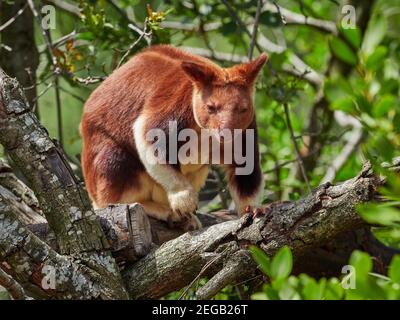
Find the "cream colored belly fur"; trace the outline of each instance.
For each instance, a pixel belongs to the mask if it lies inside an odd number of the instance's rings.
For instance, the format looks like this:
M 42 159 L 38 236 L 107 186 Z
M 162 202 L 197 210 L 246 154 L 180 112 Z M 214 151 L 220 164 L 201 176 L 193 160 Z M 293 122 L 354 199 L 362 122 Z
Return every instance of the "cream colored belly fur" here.
M 140 189 L 126 190 L 121 196 L 118 203 L 132 203 L 137 202 L 143 205 L 146 212 L 151 216 L 157 219 L 163 220 L 167 219 L 171 211 L 168 201 L 167 195 L 164 189 L 150 177 L 148 173 L 143 173 L 140 177 Z M 189 164 L 187 165 L 181 165 L 181 173 L 187 178 L 197 193 L 204 186 L 210 166 L 202 164 Z

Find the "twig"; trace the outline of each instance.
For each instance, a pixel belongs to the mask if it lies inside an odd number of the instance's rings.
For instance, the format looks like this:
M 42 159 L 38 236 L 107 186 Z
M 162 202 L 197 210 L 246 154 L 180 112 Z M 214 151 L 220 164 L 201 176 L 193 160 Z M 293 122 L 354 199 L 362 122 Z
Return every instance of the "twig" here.
M 55 85 L 54 87 L 55 89 L 56 102 L 57 118 L 58 138 L 59 142 L 61 147 L 63 147 L 63 133 L 62 116 L 61 101 L 61 97 L 59 87 L 59 78 L 60 77 L 56 76 L 54 81 Z
M 46 84 L 46 88 L 41 91 L 34 99 L 33 101 L 35 104 L 36 106 L 36 101 L 48 91 L 54 84 L 54 82 L 49 82 L 51 83 Z
M 318 30 L 326 33 L 330 33 L 336 35 L 338 34 L 338 30 L 335 23 L 333 21 L 317 19 L 313 17 L 309 17 L 303 14 L 303 15 L 289 10 L 280 6 L 274 1 L 273 3 L 266 3 L 263 7 L 263 11 L 267 11 L 279 14 L 281 18 L 284 25 L 304 25 L 312 27 Z
M 248 52 L 248 59 L 251 60 L 253 56 L 254 47 L 257 39 L 257 34 L 259 22 L 259 20 L 263 4 L 263 0 L 258 0 L 257 7 L 257 9 L 254 22 L 252 36 L 251 35 L 251 40 Z
M 243 55 L 233 54 L 222 52 L 216 51 L 212 51 L 208 49 L 203 48 L 189 47 L 180 47 L 183 49 L 193 54 L 199 55 L 207 58 L 214 59 L 218 61 L 234 63 L 243 63 L 247 62 L 248 58 L 247 57 Z
M 336 111 L 334 115 L 336 120 L 340 126 L 346 126 L 350 125 L 354 127 L 348 139 L 346 144 L 343 149 L 337 157 L 333 160 L 331 164 L 328 168 L 324 177 L 322 178 L 321 183 L 332 182 L 335 178 L 337 173 L 343 166 L 354 152 L 357 148 L 361 142 L 363 138 L 363 132 L 361 123 L 355 118 L 344 113 L 340 111 Z
M 52 64 L 57 68 L 57 60 L 53 53 L 53 47 L 49 38 L 49 34 L 47 30 L 46 30 L 42 27 L 41 18 L 41 14 L 37 11 L 33 2 L 33 0 L 27 0 L 27 2 L 39 26 L 44 40 L 50 55 Z
M 307 176 L 304 165 L 295 136 L 291 122 L 290 117 L 288 105 L 289 104 L 285 103 L 283 105 L 284 107 L 285 115 L 288 127 L 293 144 L 295 149 L 297 160 L 301 169 L 302 174 L 305 182 L 307 186 L 308 192 L 311 193 L 311 188 L 310 183 Z
M 0 25 L 0 32 L 2 32 L 4 30 L 14 22 L 25 10 L 27 6 L 27 4 L 25 4 L 23 8 L 19 9 L 15 15 L 6 22 L 4 24 Z
M 68 2 L 60 0 L 44 0 L 45 3 L 49 3 L 68 13 L 77 17 L 80 17 L 80 8 Z
M 142 32 L 137 40 L 133 43 L 132 43 L 128 49 L 122 57 L 117 66 L 118 69 L 121 65 L 122 65 L 124 61 L 128 56 L 136 45 L 145 37 L 151 35 L 151 31 L 150 33 L 147 33 L 147 27 L 148 19 L 146 18 Z
M 355 128 L 351 135 L 347 143 L 344 147 L 341 153 L 334 159 L 329 167 L 326 172 L 325 176 L 322 178 L 321 183 L 332 182 L 335 178 L 335 177 L 338 172 L 343 166 L 354 152 L 357 148 L 362 140 L 363 136 L 362 128 Z
M 122 9 L 112 0 L 107 0 L 106 2 L 111 5 L 114 9 L 116 11 L 122 16 L 124 20 L 137 27 L 138 28 L 139 28 L 138 24 L 129 18 L 126 12 Z
M 57 59 L 53 52 L 53 47 L 51 37 L 51 35 L 49 31 L 43 28 L 41 21 L 42 21 L 41 13 L 36 10 L 34 5 L 33 0 L 26 0 L 33 14 L 36 19 L 41 31 L 42 35 L 47 47 L 51 60 L 53 68 L 53 72 L 55 75 L 54 85 L 56 99 L 57 121 L 58 135 L 58 139 L 61 147 L 63 147 L 63 137 L 62 118 L 61 101 L 59 89 L 59 81 L 58 77 L 61 71 L 58 65 Z
M 53 47 L 57 47 L 62 45 L 68 41 L 69 40 L 74 38 L 79 34 L 75 31 L 77 30 L 73 30 L 72 32 L 58 39 L 53 42 Z
M 59 89 L 64 92 L 76 99 L 83 103 L 87 102 L 86 101 L 85 99 L 78 95 L 60 86 L 59 85 Z
M 179 298 L 179 300 L 182 300 L 192 286 L 205 272 L 208 268 L 214 264 L 217 260 L 221 258 L 226 251 L 227 251 L 228 247 L 227 247 L 219 254 L 211 260 L 206 263 L 203 267 L 198 274 L 185 289 L 184 291 Z
M 320 87 L 323 82 L 323 78 L 296 55 L 292 53 L 289 57 L 289 62 L 293 67 L 284 66 L 284 70 L 289 73 L 298 77 L 301 77 L 304 73 L 307 69 L 307 74 L 303 78 L 308 81 L 316 87 Z M 271 41 L 261 33 L 260 33 L 257 40 L 254 41 L 254 45 L 260 53 L 265 50 L 276 53 L 281 53 L 287 50 L 287 48 L 276 44 Z M 225 0 L 221 0 L 226 6 L 228 11 L 231 16 L 237 23 L 242 30 L 252 39 L 252 35 L 249 30 L 251 26 L 248 28 L 241 18 L 238 15 L 233 7 Z M 267 64 L 267 66 L 270 70 L 273 76 L 280 80 L 279 73 L 275 70 L 271 64 Z
M 88 85 L 92 84 L 96 84 L 105 80 L 107 78 L 104 76 L 91 76 L 84 78 L 78 77 L 74 78 L 75 81 L 81 84 Z
M 237 23 L 242 30 L 252 39 L 252 35 L 248 29 L 247 28 L 245 24 L 242 20 L 238 15 L 234 8 L 233 8 L 229 2 L 225 0 L 221 0 L 222 2 L 226 7 L 228 11 L 231 16 Z M 255 40 L 254 43 L 254 45 L 260 53 L 263 51 L 257 40 Z

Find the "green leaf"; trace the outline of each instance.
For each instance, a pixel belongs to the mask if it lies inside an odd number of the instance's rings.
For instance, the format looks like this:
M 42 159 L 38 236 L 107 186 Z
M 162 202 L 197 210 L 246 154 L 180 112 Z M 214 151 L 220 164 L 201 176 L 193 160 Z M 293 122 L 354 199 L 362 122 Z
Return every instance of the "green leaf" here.
M 386 246 L 398 249 L 400 249 L 400 228 L 386 227 L 378 227 L 376 228 L 372 228 L 372 232 L 375 237 Z
M 267 296 L 269 300 L 279 300 L 280 298 L 279 296 L 279 292 L 273 288 L 269 285 L 266 285 L 263 289 Z
M 350 258 L 350 263 L 355 269 L 355 273 L 356 287 L 350 290 L 346 290 L 346 296 L 350 296 L 350 298 L 371 299 L 384 299 L 386 296 L 385 292 L 379 284 L 382 280 L 370 275 L 373 265 L 372 260 L 369 254 L 361 251 L 355 250 L 352 254 Z M 352 293 L 349 295 L 348 293 Z
M 82 40 L 86 40 L 91 41 L 89 40 L 94 40 L 96 37 L 92 32 L 88 31 L 87 32 L 83 32 L 78 34 L 76 38 L 77 39 Z
M 356 278 L 359 278 L 363 276 L 367 276 L 368 274 L 372 269 L 372 260 L 368 253 L 362 252 L 358 250 L 354 250 L 350 258 L 349 262 L 356 270 Z
M 341 97 L 343 98 L 339 98 L 331 104 L 331 109 L 334 110 L 341 110 L 347 113 L 354 114 L 356 109 L 355 110 L 355 105 L 353 99 L 350 97 Z
M 388 275 L 391 279 L 393 281 L 397 283 L 400 283 L 400 255 L 395 255 L 392 259 L 392 260 L 389 267 L 388 274 Z
M 270 269 L 270 275 L 272 279 L 276 280 L 283 279 L 287 278 L 290 274 L 292 270 L 292 255 L 291 251 L 289 247 L 285 246 L 280 249 L 274 257 L 271 264 Z
M 232 21 L 226 23 L 221 26 L 219 30 L 222 34 L 222 35 L 226 36 L 235 33 L 238 29 L 238 27 L 236 23 Z
M 302 288 L 302 295 L 304 299 L 309 300 L 317 300 L 321 299 L 322 295 L 321 288 L 315 279 L 312 278 L 307 275 L 303 274 L 302 273 L 299 277 Z
M 382 67 L 384 62 L 385 57 L 387 56 L 388 50 L 386 47 L 382 46 L 378 46 L 372 54 L 368 56 L 366 63 L 366 67 L 371 70 L 375 71 Z
M 282 300 L 299 300 L 301 299 L 300 295 L 295 288 L 291 285 L 289 281 L 284 281 L 279 292 L 279 298 Z
M 396 208 L 385 205 L 367 204 L 359 206 L 359 212 L 362 218 L 366 221 L 371 224 L 376 224 L 386 226 L 396 227 L 400 227 L 400 210 Z
M 332 278 L 327 281 L 326 288 L 324 294 L 324 298 L 327 300 L 338 300 L 342 299 L 344 294 L 344 290 L 342 286 L 340 281 L 336 278 Z
M 363 112 L 370 115 L 372 107 L 370 102 L 368 100 L 365 95 L 360 93 L 361 94 L 356 94 L 356 96 L 355 96 L 358 109 Z
M 268 11 L 263 11 L 260 16 L 259 20 L 260 24 L 270 27 L 278 27 L 282 25 L 282 21 L 281 17 L 279 13 L 275 13 Z
M 251 299 L 254 300 L 269 300 L 269 299 L 266 293 L 262 292 L 257 292 L 259 293 L 255 293 L 251 295 Z
M 385 116 L 388 112 L 389 111 L 394 108 L 395 97 L 393 95 L 387 94 L 380 98 L 378 102 L 373 106 L 372 112 L 373 116 L 374 116 L 378 118 Z
M 385 16 L 378 14 L 370 20 L 365 34 L 361 50 L 368 55 L 373 52 L 385 36 L 387 29 L 387 22 Z
M 251 245 L 249 249 L 253 257 L 253 258 L 257 263 L 261 271 L 268 276 L 270 276 L 270 258 L 266 255 L 264 251 L 256 246 Z
M 361 38 L 361 33 L 359 28 L 351 28 L 343 29 L 341 26 L 340 28 L 340 32 L 344 37 L 352 46 L 356 50 L 360 48 L 361 44 L 362 36 Z
M 354 66 L 356 65 L 358 60 L 357 56 L 350 46 L 348 46 L 344 41 L 340 39 L 335 37 L 336 38 L 332 38 L 330 42 L 330 46 L 331 50 L 336 57 L 342 61 L 350 65 Z
M 338 77 L 334 79 L 327 79 L 324 86 L 324 93 L 329 102 L 333 103 L 334 102 L 338 99 L 343 98 L 347 98 L 352 95 L 353 95 L 354 91 L 351 85 L 348 80 L 341 78 L 343 77 Z

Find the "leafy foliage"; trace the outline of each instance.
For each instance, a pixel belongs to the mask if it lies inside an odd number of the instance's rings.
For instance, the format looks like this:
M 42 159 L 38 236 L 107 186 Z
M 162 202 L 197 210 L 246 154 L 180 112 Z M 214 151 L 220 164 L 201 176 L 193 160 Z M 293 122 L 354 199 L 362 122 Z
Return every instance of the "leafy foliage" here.
M 354 251 L 350 258 L 349 265 L 351 268 L 349 273 L 344 275 L 342 279 L 334 278 L 327 279 L 323 278 L 317 280 L 305 274 L 301 274 L 297 276 L 291 275 L 292 259 L 289 247 L 284 247 L 280 249 L 271 261 L 262 250 L 255 246 L 250 249 L 260 269 L 267 276 L 268 280 L 263 286 L 261 291 L 252 295 L 252 299 L 259 300 L 342 300 L 369 299 L 400 299 L 400 255 L 394 256 L 389 267 L 388 276 L 372 273 L 372 269 L 373 263 L 371 257 L 366 253 L 359 251 Z M 272 269 L 274 264 L 277 270 Z

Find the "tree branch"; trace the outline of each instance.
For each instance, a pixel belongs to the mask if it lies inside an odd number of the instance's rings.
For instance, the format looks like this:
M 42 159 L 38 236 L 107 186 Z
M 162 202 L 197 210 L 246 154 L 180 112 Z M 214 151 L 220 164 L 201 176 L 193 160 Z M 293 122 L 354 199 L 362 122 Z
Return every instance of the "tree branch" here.
M 108 282 L 100 274 L 93 271 L 90 266 L 80 263 L 78 257 L 60 255 L 28 230 L 18 219 L 21 213 L 17 198 L 0 185 L 0 267 L 9 274 L 34 298 L 47 299 L 112 299 L 116 297 L 115 290 L 110 290 Z M 106 261 L 112 266 L 105 255 L 102 260 L 97 261 L 100 265 Z M 47 280 L 46 276 L 50 276 Z
M 80 10 L 78 6 L 75 6 L 75 5 L 65 1 L 59 0 L 44 0 L 45 3 L 51 4 L 68 13 L 79 18 L 80 16 Z
M 62 151 L 49 137 L 46 131 L 29 108 L 22 90 L 16 80 L 9 77 L 0 68 L 0 141 L 5 148 L 8 154 L 29 182 L 39 201 L 40 206 L 56 236 L 59 247 L 62 254 L 74 254 L 95 272 L 104 276 L 105 286 L 117 297 L 126 299 L 126 295 L 117 266 L 108 250 L 109 244 L 91 207 L 89 200 L 72 171 Z
M 314 28 L 323 32 L 324 32 L 336 35 L 339 34 L 335 23 L 331 21 L 318 19 L 293 12 L 287 9 L 282 7 L 275 3 L 273 4 L 268 2 L 263 5 L 263 11 L 267 11 L 280 14 L 281 17 L 285 25 L 306 25 Z
M 301 157 L 299 148 L 295 137 L 293 128 L 291 123 L 289 110 L 288 103 L 284 103 L 283 105 L 287 124 L 289 131 L 294 147 L 298 164 L 300 167 L 302 175 L 307 187 L 308 192 L 311 193 L 311 188 L 310 184 L 304 165 L 303 160 Z
M 252 33 L 251 36 L 251 40 L 250 45 L 248 51 L 248 58 L 250 61 L 253 57 L 253 54 L 255 43 L 257 39 L 257 35 L 259 22 L 261 12 L 263 4 L 263 0 L 258 0 L 257 3 L 256 15 L 255 15 Z
M 333 186 L 326 184 L 321 186 L 307 197 L 297 202 L 275 203 L 266 208 L 267 214 L 254 220 L 248 214 L 240 219 L 218 224 L 202 230 L 187 233 L 173 240 L 167 242 L 125 270 L 123 275 L 132 298 L 141 299 L 152 299 L 159 298 L 170 292 L 181 288 L 190 283 L 202 270 L 207 263 L 213 262 L 203 274 L 211 278 L 211 283 L 197 294 L 199 298 L 209 298 L 228 282 L 239 280 L 243 278 L 243 271 L 245 277 L 256 272 L 256 266 L 248 257 L 247 249 L 249 244 L 257 244 L 269 255 L 273 255 L 281 246 L 288 245 L 292 249 L 295 256 L 299 255 L 312 247 L 318 246 L 332 239 L 343 232 L 359 227 L 363 223 L 356 211 L 356 207 L 359 203 L 372 200 L 376 190 L 382 181 L 370 172 L 370 167 L 368 164 L 358 176 L 339 185 Z
M 356 150 L 360 144 L 364 136 L 362 125 L 357 119 L 350 116 L 340 111 L 335 111 L 334 116 L 335 114 L 336 121 L 342 126 L 352 125 L 353 129 L 350 134 L 344 147 L 337 157 L 333 159 L 325 174 L 320 183 L 332 182 L 335 179 L 336 175 L 339 171 L 345 164 L 350 157 Z

